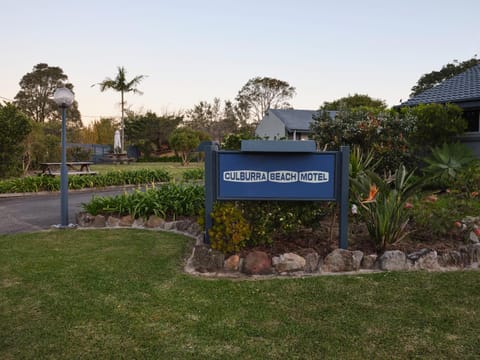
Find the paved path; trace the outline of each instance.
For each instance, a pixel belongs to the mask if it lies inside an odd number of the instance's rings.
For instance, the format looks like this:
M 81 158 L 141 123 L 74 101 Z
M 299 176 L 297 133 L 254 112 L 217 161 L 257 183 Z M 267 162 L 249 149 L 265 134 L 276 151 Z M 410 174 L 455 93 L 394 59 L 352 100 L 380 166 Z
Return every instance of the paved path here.
M 60 212 L 60 192 L 54 193 L 30 194 L 22 196 L 10 196 L 0 197 L 0 234 L 27 232 L 48 229 L 53 225 L 60 224 L 61 213 Z M 124 192 L 125 188 L 115 188 L 117 189 L 101 190 L 96 189 L 77 191 L 70 191 L 68 195 L 69 215 L 69 223 L 75 223 L 75 217 L 76 213 L 82 210 L 81 204 L 90 201 L 93 195 L 102 196 L 107 196 L 119 194 Z

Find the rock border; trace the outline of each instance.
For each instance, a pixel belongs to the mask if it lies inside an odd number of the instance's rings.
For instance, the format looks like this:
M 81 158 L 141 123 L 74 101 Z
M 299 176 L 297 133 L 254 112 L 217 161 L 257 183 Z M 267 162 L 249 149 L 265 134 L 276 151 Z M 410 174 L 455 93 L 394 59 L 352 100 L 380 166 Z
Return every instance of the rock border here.
M 161 217 L 153 215 L 146 220 L 140 219 L 135 219 L 131 216 L 99 215 L 94 216 L 81 211 L 76 217 L 77 223 L 80 228 L 130 228 L 160 230 L 178 233 L 194 238 L 196 241 L 191 255 L 186 262 L 184 269 L 187 273 L 198 276 L 254 279 L 278 277 L 299 277 L 340 274 L 355 274 L 388 271 L 445 271 L 478 269 L 480 261 L 480 243 L 474 242 L 460 245 L 457 250 L 452 250 L 439 254 L 435 250 L 427 248 L 408 254 L 398 250 L 386 251 L 380 255 L 342 249 L 335 249 L 323 258 L 313 249 L 304 249 L 271 257 L 267 253 L 260 251 L 253 251 L 242 257 L 237 253 L 226 258 L 222 252 L 212 249 L 207 245 L 203 244 L 203 230 L 195 221 L 189 220 L 166 221 Z

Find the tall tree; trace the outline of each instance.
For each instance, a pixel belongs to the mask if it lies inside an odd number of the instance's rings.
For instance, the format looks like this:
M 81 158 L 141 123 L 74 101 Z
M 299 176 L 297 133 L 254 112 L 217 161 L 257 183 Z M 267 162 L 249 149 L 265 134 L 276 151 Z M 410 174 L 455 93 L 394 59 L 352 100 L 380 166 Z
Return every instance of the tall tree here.
M 177 127 L 183 119 L 183 116 L 176 114 L 167 114 L 159 116 L 154 112 L 149 111 L 144 114 L 136 114 L 128 112 L 128 116 L 125 120 L 125 134 L 130 143 L 135 144 L 147 159 L 153 151 L 157 150 L 168 149 L 168 140 L 170 135 Z
M 55 89 L 59 86 L 64 86 L 68 88 L 73 92 L 73 85 L 68 82 L 68 77 L 60 67 L 52 67 L 45 63 L 39 63 L 33 67 L 33 70 L 23 76 L 19 84 L 21 89 L 15 97 L 15 105 L 34 121 L 42 123 L 59 118 L 58 106 L 52 99 Z M 67 110 L 67 120 L 70 126 L 74 125 L 78 127 L 82 126 L 80 113 L 78 109 L 78 103 L 75 101 Z
M 324 102 L 320 109 L 324 110 L 328 110 L 335 111 L 343 109 L 353 109 L 363 107 L 383 109 L 388 108 L 384 100 L 376 99 L 369 97 L 371 96 L 360 94 L 354 94 L 335 100 L 331 102 Z
M 237 95 L 236 99 L 242 106 L 246 106 L 249 110 L 255 121 L 258 122 L 262 119 L 266 112 L 270 108 L 286 108 L 290 107 L 288 100 L 292 98 L 296 93 L 295 88 L 287 82 L 273 78 L 265 77 L 256 77 L 249 80 L 241 89 Z
M 130 92 L 140 94 L 144 94 L 136 88 L 139 83 L 145 78 L 145 75 L 139 75 L 128 81 L 126 78 L 126 71 L 124 67 L 118 67 L 118 71 L 114 80 L 108 77 L 100 83 L 93 85 L 99 85 L 102 92 L 111 89 L 117 91 L 121 93 L 121 152 L 124 152 L 125 148 L 124 123 L 125 109 L 125 105 L 124 94 Z
M 30 132 L 32 128 L 30 121 L 27 116 L 23 113 L 14 105 L 8 102 L 6 105 L 0 105 L 0 177 L 14 176 L 19 174 L 22 168 L 22 161 L 23 147 L 22 143 Z
M 474 57 L 468 60 L 461 62 L 457 60 L 453 60 L 453 62 L 445 65 L 438 71 L 433 71 L 429 73 L 422 75 L 417 82 L 415 86 L 412 87 L 410 97 L 418 94 L 439 84 L 445 80 L 450 78 L 465 71 L 470 68 L 480 63 L 480 60 L 476 58 L 476 54 Z

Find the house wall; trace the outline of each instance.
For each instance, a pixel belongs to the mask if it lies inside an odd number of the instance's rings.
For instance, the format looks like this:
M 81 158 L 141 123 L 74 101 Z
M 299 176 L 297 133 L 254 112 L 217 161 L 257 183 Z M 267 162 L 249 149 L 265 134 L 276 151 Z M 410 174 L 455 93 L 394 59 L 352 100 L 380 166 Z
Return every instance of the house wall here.
M 458 137 L 459 141 L 469 147 L 474 153 L 477 157 L 478 158 L 480 158 L 480 133 L 476 134 L 472 133 L 468 133 Z
M 284 123 L 273 114 L 270 113 L 264 117 L 259 123 L 255 131 L 256 136 L 270 140 L 277 140 L 286 137 L 286 131 Z

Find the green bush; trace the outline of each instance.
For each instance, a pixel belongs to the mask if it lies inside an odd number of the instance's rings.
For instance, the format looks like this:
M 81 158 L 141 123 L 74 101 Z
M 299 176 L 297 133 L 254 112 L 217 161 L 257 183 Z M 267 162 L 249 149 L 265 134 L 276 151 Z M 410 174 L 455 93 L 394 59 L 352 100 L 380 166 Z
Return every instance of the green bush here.
M 427 157 L 423 158 L 423 160 L 427 165 L 423 170 L 424 173 L 428 178 L 431 185 L 437 186 L 442 189 L 446 189 L 451 187 L 457 182 L 463 179 L 466 181 L 466 187 L 467 185 L 467 179 L 461 174 L 466 173 L 472 173 L 469 175 L 473 176 L 478 168 L 478 160 L 471 149 L 466 146 L 466 145 L 458 143 L 445 143 L 440 147 L 435 147 L 431 149 L 431 155 Z M 461 187 L 461 182 L 456 185 Z
M 298 231 L 303 228 L 315 228 L 320 226 L 320 220 L 326 216 L 328 203 L 323 202 L 281 201 L 244 201 L 238 203 L 245 217 L 250 224 L 252 231 L 252 235 L 248 242 L 249 245 L 253 246 L 271 244 L 276 236 L 281 236 Z
M 184 171 L 182 175 L 183 180 L 186 181 L 199 180 L 203 180 L 204 178 L 204 169 L 202 168 L 196 168 L 194 169 L 189 169 Z
M 413 172 L 408 173 L 403 165 L 395 173 L 393 177 L 385 179 L 372 172 L 367 172 L 366 175 L 352 181 L 352 190 L 357 200 L 359 216 L 365 222 L 370 236 L 378 251 L 384 251 L 387 245 L 392 244 L 404 238 L 408 233 L 407 224 L 409 220 L 409 213 L 405 206 L 410 197 L 419 189 L 420 184 L 414 181 Z
M 211 215 L 212 219 L 212 226 L 209 230 L 209 235 L 212 248 L 223 252 L 227 254 L 237 252 L 244 248 L 248 239 L 250 238 L 251 232 L 249 224 L 243 215 L 241 210 L 234 205 L 236 204 L 229 202 L 220 202 L 215 204 L 213 211 Z
M 135 218 L 147 218 L 151 215 L 156 215 L 168 219 L 175 219 L 180 216 L 197 216 L 204 207 L 204 190 L 203 186 L 193 185 L 178 185 L 170 183 L 159 187 L 155 187 L 142 191 L 137 190 L 131 193 L 126 193 L 111 197 L 100 197 L 94 196 L 91 201 L 82 205 L 84 210 L 93 215 L 102 214 L 108 214 L 125 215 L 129 214 Z
M 140 170 L 122 171 L 118 171 L 108 172 L 104 174 L 90 175 L 70 175 L 68 181 L 70 189 L 79 189 L 97 187 L 102 187 L 120 185 L 134 185 L 164 182 L 170 181 L 172 177 L 166 170 L 160 169 L 138 169 Z M 0 193 L 38 192 L 39 191 L 58 191 L 60 188 L 60 178 L 49 176 L 31 176 L 29 177 L 19 178 L 2 181 L 0 181 Z
M 445 193 L 440 196 L 431 195 L 423 197 L 414 201 L 411 211 L 411 217 L 415 231 L 411 233 L 410 237 L 415 240 L 429 240 L 433 238 L 449 238 L 456 237 L 457 233 L 454 228 L 455 222 L 480 212 L 480 203 L 477 198 L 465 198 L 459 194 L 449 193 Z

